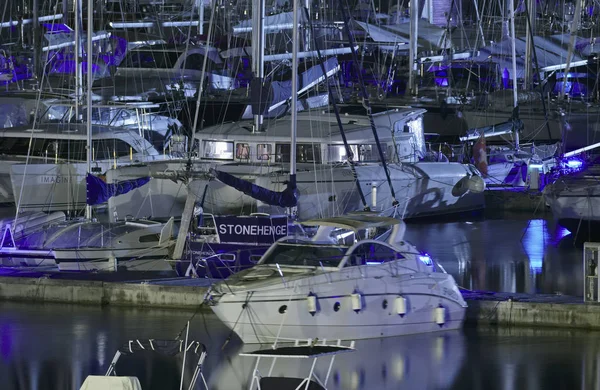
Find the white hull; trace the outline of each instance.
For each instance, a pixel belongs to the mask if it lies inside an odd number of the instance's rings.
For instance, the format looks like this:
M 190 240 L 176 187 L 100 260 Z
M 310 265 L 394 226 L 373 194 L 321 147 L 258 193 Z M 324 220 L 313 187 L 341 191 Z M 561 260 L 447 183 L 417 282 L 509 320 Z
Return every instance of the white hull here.
M 390 164 L 393 185 L 399 202 L 398 212 L 408 218 L 448 214 L 484 208 L 484 194 L 468 193 L 460 197 L 452 196 L 452 190 L 458 181 L 472 173 L 469 166 L 456 163 L 422 163 L 412 164 Z M 350 168 L 346 166 L 321 165 L 315 170 L 313 164 L 300 164 L 297 179 L 300 195 L 298 209 L 299 219 L 308 219 L 326 216 L 340 215 L 344 213 L 363 209 Z M 111 218 L 115 212 L 120 217 L 130 214 L 135 217 L 167 218 L 173 215 L 181 215 L 188 193 L 188 188 L 183 182 L 165 178 L 155 177 L 146 185 L 123 195 L 109 199 L 108 206 Z M 266 206 L 237 190 L 218 181 L 199 178 L 192 181 L 189 186 L 198 196 L 199 201 L 204 197 L 203 210 L 215 214 L 234 214 L 247 213 L 259 210 L 278 214 L 282 211 Z M 288 172 L 278 165 L 221 164 L 218 169 L 275 191 L 282 191 L 287 185 L 283 183 L 288 177 Z M 388 210 L 392 213 L 392 199 L 383 170 L 379 164 L 357 165 L 357 174 L 369 206 L 372 206 L 373 184 L 377 187 L 375 209 Z M 107 181 L 112 182 L 144 176 L 158 176 L 162 173 L 182 171 L 183 164 L 175 162 L 156 162 L 143 166 L 122 167 L 107 172 Z M 193 170 L 206 172 L 214 164 L 196 163 Z
M 165 260 L 168 256 L 168 248 L 164 247 L 160 248 L 138 247 L 140 248 L 115 249 L 103 248 L 82 248 L 53 251 L 59 270 L 64 271 L 111 271 L 124 268 L 129 270 L 142 271 L 163 271 L 172 270 L 171 266 Z
M 115 213 L 120 218 L 129 215 L 139 218 L 143 217 L 164 218 L 181 215 L 190 189 L 198 195 L 198 202 L 203 196 L 208 183 L 203 207 L 205 212 L 216 214 L 235 214 L 248 213 L 256 209 L 256 202 L 250 197 L 216 180 L 208 180 L 208 176 L 193 180 L 189 186 L 182 180 L 177 180 L 176 175 L 177 171 L 184 177 L 186 160 L 174 161 L 152 162 L 142 166 L 129 166 L 112 169 L 107 172 L 107 182 L 114 182 L 148 176 L 153 177 L 149 183 L 117 197 L 113 197 L 108 200 L 108 208 L 112 219 Z M 210 168 L 218 165 L 218 169 L 246 179 L 252 179 L 261 174 L 281 169 L 280 165 L 218 164 L 206 162 L 193 162 L 193 172 L 198 176 L 202 176 L 202 172 L 207 172 Z
M 163 271 L 172 269 L 171 265 L 165 261 L 169 254 L 169 250 L 173 243 L 173 218 L 165 224 L 146 220 L 130 221 L 122 221 L 115 223 L 105 223 L 82 220 L 66 221 L 62 212 L 49 215 L 42 213 L 35 213 L 21 218 L 14 226 L 12 220 L 0 224 L 0 258 L 3 265 L 10 266 L 57 266 L 60 271 L 115 271 L 119 269 L 126 269 L 134 271 Z
M 595 172 L 583 171 L 571 176 L 564 176 L 552 184 L 547 186 L 544 191 L 544 200 L 551 210 L 554 218 L 564 227 L 573 233 L 589 230 L 591 234 L 597 232 L 597 228 L 600 223 L 600 186 Z
M 308 338 L 354 340 L 396 336 L 410 334 L 434 332 L 460 328 L 464 319 L 466 305 L 452 278 L 445 274 L 402 274 L 397 264 L 388 263 L 364 267 L 350 267 L 337 272 L 287 282 L 289 289 L 280 282 L 268 287 L 226 294 L 220 297 L 212 308 L 216 315 L 246 343 L 272 343 L 277 337 L 280 341 Z M 318 309 L 314 316 L 310 314 L 307 297 L 311 292 L 318 297 Z M 400 296 L 406 299 L 407 312 L 403 315 L 397 314 L 394 300 Z M 361 293 L 362 308 L 358 312 L 353 311 L 351 294 L 356 291 Z M 444 309 L 443 325 L 436 323 L 436 311 L 441 305 Z M 340 306 L 336 312 L 337 302 Z
M 467 193 L 461 196 L 454 196 L 451 191 L 460 180 L 476 171 L 470 171 L 469 166 L 457 163 L 437 163 L 423 162 L 414 164 L 388 164 L 392 183 L 399 206 L 394 210 L 392 195 L 383 168 L 378 164 L 356 166 L 356 173 L 368 206 L 387 215 L 403 216 L 407 218 L 434 216 L 480 209 L 484 208 L 484 197 L 482 193 Z M 328 167 L 321 170 L 298 172 L 297 179 L 299 194 L 298 215 L 301 220 L 338 215 L 364 209 L 349 166 Z M 282 182 L 288 178 L 283 175 L 279 177 L 260 177 L 255 183 L 277 191 L 281 191 L 286 187 Z M 271 207 L 260 204 L 259 211 L 269 211 Z
M 87 167 L 85 162 L 80 163 L 42 164 L 16 164 L 11 166 L 10 173 L 12 192 L 16 195 L 14 200 L 22 211 L 49 211 L 82 210 L 86 205 L 86 177 Z M 101 172 L 105 172 L 112 164 L 108 162 L 95 163 L 94 167 L 99 167 Z

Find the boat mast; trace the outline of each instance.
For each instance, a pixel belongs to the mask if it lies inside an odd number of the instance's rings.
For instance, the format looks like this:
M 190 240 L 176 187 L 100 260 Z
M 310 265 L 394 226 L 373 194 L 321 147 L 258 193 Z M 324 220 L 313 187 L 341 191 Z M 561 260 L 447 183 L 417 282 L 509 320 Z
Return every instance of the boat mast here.
M 533 52 L 534 48 L 533 31 L 535 31 L 536 15 L 536 0 L 530 0 L 525 5 L 527 8 L 527 17 L 526 42 L 524 84 L 524 89 L 529 90 L 533 84 Z M 533 19 L 529 16 L 533 14 Z M 543 101 L 543 95 L 542 98 Z
M 509 6 L 509 13 L 511 36 L 512 64 L 513 93 L 513 100 L 514 110 L 518 110 L 517 79 L 516 54 L 515 40 L 514 5 L 514 0 L 508 0 Z M 515 150 L 518 151 L 520 143 L 519 136 L 519 129 L 515 128 L 514 132 L 515 142 Z
M 87 108 L 86 127 L 87 133 L 86 154 L 87 166 L 86 173 L 91 175 L 92 161 L 92 93 L 93 79 L 92 56 L 93 44 L 92 40 L 93 22 L 93 0 L 88 0 L 87 5 L 88 9 L 87 18 L 87 46 L 86 50 L 87 70 L 87 87 L 86 104 Z M 89 221 L 92 217 L 92 207 L 86 202 L 85 218 Z
M 262 108 L 262 100 L 267 98 L 267 96 L 262 96 L 263 87 L 265 82 L 264 77 L 264 61 L 265 39 L 264 23 L 265 7 L 265 0 L 253 0 L 252 20 L 252 47 L 253 69 L 255 81 L 254 85 L 260 85 L 260 92 L 259 97 L 261 101 L 257 106 Z M 262 112 L 254 113 L 254 131 L 258 131 L 262 128 L 263 118 Z
M 417 67 L 416 60 L 417 46 L 418 26 L 419 14 L 418 16 L 419 9 L 418 0 L 410 0 L 410 33 L 409 56 L 409 77 L 408 92 L 412 95 L 417 95 L 416 86 L 416 75 Z
M 82 0 L 74 0 L 75 26 L 75 56 L 76 86 L 75 97 L 76 95 L 76 119 L 79 120 L 79 106 L 81 105 L 83 97 L 83 80 L 82 57 L 82 44 L 81 40 L 82 16 Z
M 299 29 L 299 9 L 298 0 L 293 0 L 293 12 L 292 53 L 292 74 L 291 105 L 291 128 L 290 159 L 290 175 L 289 179 L 291 188 L 296 188 L 296 144 L 297 122 L 297 105 L 298 83 L 298 73 Z
M 568 74 L 570 70 L 575 44 L 576 33 L 579 28 L 581 13 L 581 3 L 583 3 L 579 0 L 574 3 L 576 3 L 573 20 L 572 20 L 570 28 L 570 37 L 568 50 L 566 62 L 566 66 L 563 72 L 563 83 L 561 88 L 561 92 L 557 98 L 562 101 L 564 97 L 566 89 L 567 81 Z

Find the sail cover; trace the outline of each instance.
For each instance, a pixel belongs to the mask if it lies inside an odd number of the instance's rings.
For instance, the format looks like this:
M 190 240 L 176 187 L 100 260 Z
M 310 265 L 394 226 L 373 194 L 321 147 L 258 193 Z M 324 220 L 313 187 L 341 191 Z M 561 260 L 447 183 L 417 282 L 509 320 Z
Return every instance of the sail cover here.
M 294 207 L 297 205 L 298 197 L 295 175 L 290 177 L 290 179 L 285 190 L 280 192 L 273 191 L 236 177 L 228 173 L 211 169 L 211 173 L 221 182 L 242 192 L 247 195 L 257 200 L 272 206 L 287 207 Z
M 107 183 L 99 177 L 93 175 L 88 173 L 86 178 L 87 192 L 87 205 L 94 205 L 106 202 L 111 197 L 127 193 L 132 190 L 142 186 L 150 181 L 150 177 L 145 177 L 134 179 L 121 181 L 111 184 Z

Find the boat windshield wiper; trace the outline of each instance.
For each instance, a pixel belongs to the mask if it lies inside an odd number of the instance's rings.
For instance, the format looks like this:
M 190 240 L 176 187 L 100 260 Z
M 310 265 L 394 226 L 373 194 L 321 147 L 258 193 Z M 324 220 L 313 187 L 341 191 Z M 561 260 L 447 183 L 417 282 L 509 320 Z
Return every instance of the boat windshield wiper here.
M 281 278 L 283 283 L 286 288 L 288 287 L 282 271 L 279 265 L 279 263 L 276 263 L 276 266 Z

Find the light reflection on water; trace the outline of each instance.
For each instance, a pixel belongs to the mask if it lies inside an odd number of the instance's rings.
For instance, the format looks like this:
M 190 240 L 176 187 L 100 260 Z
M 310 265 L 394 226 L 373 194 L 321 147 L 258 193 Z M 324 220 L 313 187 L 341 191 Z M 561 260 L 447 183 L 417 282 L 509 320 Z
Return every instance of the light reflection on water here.
M 454 276 L 458 284 L 467 289 L 509 292 L 560 294 L 582 296 L 582 254 L 581 245 L 575 245 L 569 232 L 550 219 L 535 218 L 530 220 L 517 215 L 500 219 L 483 219 L 457 222 L 433 223 L 409 223 L 405 237 L 419 248 L 426 251 L 442 264 L 445 269 Z
M 338 355 L 334 364 L 328 388 L 344 390 L 399 389 L 480 389 L 498 390 L 526 388 L 530 390 L 556 388 L 584 390 L 599 387 L 596 368 L 600 361 L 600 334 L 564 330 L 516 328 L 481 328 L 442 333 L 360 341 L 356 343 L 357 352 Z M 191 316 L 191 312 L 110 308 L 106 309 L 78 306 L 0 303 L 0 327 L 3 331 L 0 346 L 3 352 L 0 361 L 0 377 L 2 390 L 25 389 L 77 389 L 88 374 L 104 374 L 118 346 L 130 339 L 174 337 Z M 209 352 L 204 371 L 212 390 L 247 389 L 255 360 L 238 356 L 238 352 L 252 350 L 255 346 L 244 346 L 234 339 L 222 349 L 229 332 L 213 315 L 199 313 L 191 323 L 190 338 L 204 342 Z M 181 362 L 146 355 L 136 358 L 123 358 L 117 366 L 118 375 L 137 375 L 144 389 L 178 389 Z M 298 376 L 307 372 L 309 361 L 287 361 L 275 366 L 274 375 Z M 328 359 L 323 359 L 316 370 L 322 377 L 326 372 Z M 188 357 L 187 367 L 191 368 L 193 361 Z

